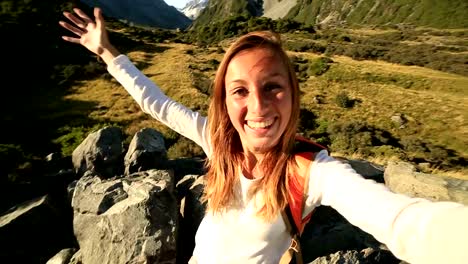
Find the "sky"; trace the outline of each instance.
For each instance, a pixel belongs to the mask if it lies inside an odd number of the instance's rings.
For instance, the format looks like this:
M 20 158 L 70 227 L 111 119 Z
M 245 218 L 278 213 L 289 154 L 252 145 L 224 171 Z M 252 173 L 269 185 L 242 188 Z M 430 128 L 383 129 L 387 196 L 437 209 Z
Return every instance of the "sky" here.
M 185 7 L 186 3 L 190 1 L 191 0 L 163 0 L 169 5 L 171 5 L 177 8 L 181 8 Z

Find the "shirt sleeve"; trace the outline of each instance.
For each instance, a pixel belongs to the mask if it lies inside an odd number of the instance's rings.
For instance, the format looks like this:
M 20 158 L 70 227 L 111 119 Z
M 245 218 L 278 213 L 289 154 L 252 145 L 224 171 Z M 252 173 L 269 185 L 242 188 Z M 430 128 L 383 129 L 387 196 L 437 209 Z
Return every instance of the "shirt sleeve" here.
M 201 146 L 208 158 L 211 152 L 209 144 L 207 129 L 207 118 L 191 110 L 166 96 L 154 82 L 137 69 L 127 56 L 123 55 L 119 55 L 108 66 L 108 72 L 122 85 L 138 104 L 144 112 L 149 114 L 153 117 L 178 133 L 190 139 L 200 146 Z
M 313 162 L 310 171 L 309 191 L 306 202 L 304 215 L 310 213 L 316 206 L 323 205 L 330 206 L 336 210 L 352 224 L 372 235 L 378 240 L 386 245 L 396 257 L 410 263 L 468 263 L 468 207 L 454 202 L 433 202 L 426 199 L 411 197 L 393 192 L 384 185 L 362 177 L 348 164 L 343 163 L 327 155 L 326 151 L 321 151 Z

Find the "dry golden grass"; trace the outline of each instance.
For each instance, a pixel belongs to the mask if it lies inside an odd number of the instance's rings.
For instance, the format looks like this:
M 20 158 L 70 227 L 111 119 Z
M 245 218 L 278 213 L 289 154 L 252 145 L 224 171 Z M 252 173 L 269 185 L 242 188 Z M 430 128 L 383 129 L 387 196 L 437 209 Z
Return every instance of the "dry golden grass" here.
M 317 111 L 320 117 L 329 120 L 338 120 L 361 121 L 386 130 L 398 135 L 417 134 L 421 139 L 459 151 L 468 157 L 468 77 L 445 73 L 415 66 L 404 66 L 378 61 L 355 61 L 347 57 L 331 57 L 335 62 L 327 74 L 336 76 L 337 81 L 329 81 L 324 77 L 312 78 L 302 85 L 303 95 L 303 102 L 312 102 L 312 98 L 317 95 L 324 96 L 325 102 L 319 105 L 308 103 L 309 109 Z M 414 85 L 410 88 L 405 88 L 395 84 L 370 82 L 365 79 L 366 74 L 385 77 L 394 76 L 412 81 Z M 346 91 L 351 98 L 362 101 L 351 109 L 344 110 L 334 103 L 334 99 L 340 91 Z M 396 114 L 403 114 L 409 121 L 406 128 L 402 129 L 394 126 L 390 120 L 391 116 Z
M 361 28 L 356 28 L 354 29 L 349 29 L 345 31 L 352 34 L 352 35 L 361 36 L 373 36 L 388 33 L 397 33 L 400 31 L 396 29 L 379 29 Z
M 468 169 L 463 169 L 451 171 L 441 170 L 436 169 L 430 172 L 437 175 L 463 180 L 468 180 Z

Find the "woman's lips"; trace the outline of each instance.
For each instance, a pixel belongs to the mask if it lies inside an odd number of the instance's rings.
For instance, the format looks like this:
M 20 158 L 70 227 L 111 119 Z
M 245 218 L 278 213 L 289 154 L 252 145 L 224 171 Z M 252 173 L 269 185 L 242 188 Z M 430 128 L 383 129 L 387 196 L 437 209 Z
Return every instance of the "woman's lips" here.
M 257 121 L 247 120 L 246 123 L 249 128 L 254 129 L 265 129 L 269 127 L 274 123 L 275 119 L 276 118 L 272 118 L 270 119 L 263 120 L 261 121 Z

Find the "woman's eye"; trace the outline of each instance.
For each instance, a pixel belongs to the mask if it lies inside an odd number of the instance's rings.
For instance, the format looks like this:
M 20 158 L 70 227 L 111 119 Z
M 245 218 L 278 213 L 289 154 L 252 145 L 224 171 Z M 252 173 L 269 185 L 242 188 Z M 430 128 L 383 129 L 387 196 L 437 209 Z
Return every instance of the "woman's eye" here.
M 281 86 L 279 84 L 273 83 L 269 83 L 271 84 L 266 84 L 264 89 L 266 90 L 264 91 L 272 91 L 276 89 L 281 89 Z
M 244 88 L 239 88 L 235 90 L 234 89 L 234 94 L 240 96 L 246 96 L 248 94 L 248 90 Z

